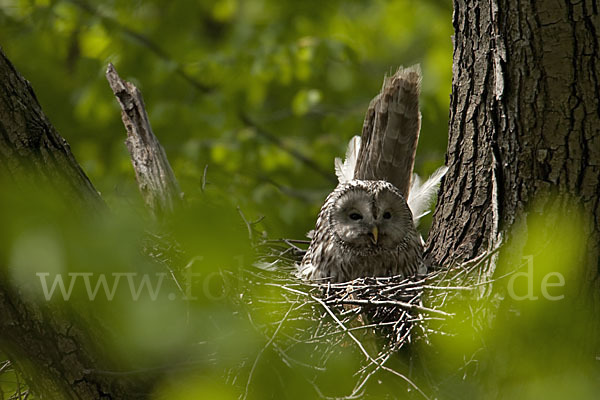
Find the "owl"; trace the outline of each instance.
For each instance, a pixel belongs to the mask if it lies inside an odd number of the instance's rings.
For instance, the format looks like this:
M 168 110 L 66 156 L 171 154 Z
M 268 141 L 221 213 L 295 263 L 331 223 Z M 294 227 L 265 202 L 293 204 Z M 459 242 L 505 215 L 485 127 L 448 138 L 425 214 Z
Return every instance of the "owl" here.
M 362 277 L 375 277 L 400 275 L 407 276 L 413 275 L 423 270 L 423 241 L 416 228 L 416 224 L 430 201 L 431 193 L 436 190 L 445 169 L 438 170 L 423 186 L 415 176 L 411 189 L 413 196 L 408 202 L 394 185 L 384 180 L 363 180 L 353 179 L 356 158 L 360 147 L 360 138 L 355 136 L 350 143 L 345 162 L 336 159 L 336 171 L 340 183 L 327 198 L 319 213 L 311 243 L 299 266 L 299 275 L 304 279 L 338 282 L 343 282 Z M 408 206 L 412 201 L 413 207 Z

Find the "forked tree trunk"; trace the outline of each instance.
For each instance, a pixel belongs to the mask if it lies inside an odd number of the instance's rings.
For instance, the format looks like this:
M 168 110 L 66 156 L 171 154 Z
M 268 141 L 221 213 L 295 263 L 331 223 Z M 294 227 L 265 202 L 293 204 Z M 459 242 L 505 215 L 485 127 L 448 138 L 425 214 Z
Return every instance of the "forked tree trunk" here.
M 7 265 L 0 265 L 0 349 L 8 354 L 18 368 L 23 371 L 29 386 L 40 399 L 126 399 L 143 397 L 144 393 L 143 386 L 126 376 L 120 377 L 99 375 L 92 371 L 102 368 L 94 354 L 101 354 L 100 349 L 94 349 L 96 341 L 93 336 L 101 337 L 103 328 L 99 326 L 81 326 L 67 313 L 50 305 L 30 302 L 13 286 L 5 273 Z M 50 123 L 42 111 L 32 89 L 0 50 L 0 178 L 14 181 L 17 186 L 40 183 L 70 192 L 62 194 L 66 203 L 73 207 L 96 208 L 105 211 L 104 203 L 74 158 L 66 142 Z
M 452 89 L 447 164 L 449 168 L 441 187 L 438 204 L 428 242 L 428 256 L 439 266 L 474 258 L 506 240 L 510 228 L 525 218 L 533 200 L 549 194 L 558 195 L 549 201 L 536 203 L 536 212 L 543 214 L 552 211 L 564 212 L 566 204 L 579 203 L 587 212 L 588 258 L 584 272 L 590 279 L 597 276 L 600 223 L 600 52 L 599 44 L 600 22 L 598 3 L 594 0 L 579 1 L 575 4 L 567 0 L 523 1 L 500 0 L 482 1 L 454 0 L 453 24 L 455 29 Z M 549 225 L 548 230 L 561 229 Z
M 586 272 L 596 278 L 600 224 L 600 87 L 599 10 L 594 0 L 587 0 L 572 4 L 567 1 L 478 1 L 454 0 L 455 42 L 449 142 L 447 158 L 449 170 L 443 182 L 428 245 L 428 256 L 439 265 L 475 258 L 505 240 L 507 233 L 524 215 L 535 196 L 555 192 L 564 198 L 569 194 L 584 207 L 590 217 L 588 225 L 590 255 Z M 136 383 L 108 376 L 99 377 L 89 373 L 96 361 L 85 344 L 88 338 L 59 315 L 28 305 L 9 286 L 5 277 L 0 275 L 0 345 L 12 349 L 11 356 L 38 367 L 32 387 L 45 398 L 93 399 L 102 398 L 133 398 L 131 393 L 144 393 Z M 46 119 L 30 87 L 0 51 L 0 165 L 5 175 L 18 176 L 17 172 L 26 171 L 35 178 L 58 179 L 69 185 L 78 198 L 101 207 L 101 200 L 75 161 L 66 144 Z M 540 204 L 539 213 L 554 208 L 558 200 Z

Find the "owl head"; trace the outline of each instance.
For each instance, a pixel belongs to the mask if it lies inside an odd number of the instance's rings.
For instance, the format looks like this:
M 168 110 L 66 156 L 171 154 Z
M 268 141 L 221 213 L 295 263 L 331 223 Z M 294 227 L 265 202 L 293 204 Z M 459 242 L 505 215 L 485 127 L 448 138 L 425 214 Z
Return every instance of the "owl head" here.
M 346 183 L 340 184 L 333 194 L 326 218 L 332 235 L 344 245 L 366 251 L 376 251 L 380 249 L 392 249 L 397 247 L 414 228 L 412 214 L 405 199 L 393 185 L 385 181 L 371 181 L 353 180 Z

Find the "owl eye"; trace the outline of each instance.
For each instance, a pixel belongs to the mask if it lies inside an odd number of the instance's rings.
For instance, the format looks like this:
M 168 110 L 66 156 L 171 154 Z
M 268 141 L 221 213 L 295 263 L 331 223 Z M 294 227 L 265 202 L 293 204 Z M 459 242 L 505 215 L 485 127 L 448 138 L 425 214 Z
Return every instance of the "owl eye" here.
M 355 220 L 361 220 L 363 218 L 361 214 L 357 213 L 351 213 L 349 216 L 350 219 Z
M 390 219 L 391 217 L 391 213 L 387 211 L 385 213 L 384 211 L 383 218 L 386 219 Z

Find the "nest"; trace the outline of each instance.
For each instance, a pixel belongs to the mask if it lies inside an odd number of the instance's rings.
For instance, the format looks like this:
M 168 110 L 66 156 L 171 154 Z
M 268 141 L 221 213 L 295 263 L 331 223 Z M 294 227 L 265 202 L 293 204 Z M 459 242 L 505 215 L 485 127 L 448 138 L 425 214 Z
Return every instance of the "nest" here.
M 319 375 L 324 375 L 331 360 L 341 353 L 351 351 L 361 360 L 353 376 L 353 385 L 350 393 L 344 394 L 342 398 L 354 398 L 362 396 L 370 380 L 379 371 L 393 374 L 403 382 L 405 387 L 422 398 L 428 398 L 406 372 L 406 363 L 398 363 L 402 353 L 410 355 L 410 347 L 418 343 L 428 344 L 434 335 L 453 335 L 445 329 L 447 321 L 458 316 L 445 310 L 448 303 L 465 296 L 482 297 L 489 287 L 477 274 L 482 263 L 490 262 L 495 252 L 491 252 L 469 263 L 412 277 L 359 278 L 346 283 L 306 282 L 295 277 L 295 266 L 301 259 L 309 242 L 300 240 L 265 240 L 258 245 L 259 261 L 254 267 L 247 268 L 240 302 L 254 326 L 267 340 L 265 348 L 272 348 L 286 365 L 304 370 L 307 381 L 314 386 L 317 396 L 327 398 L 319 386 Z M 246 382 L 246 394 L 252 378 L 253 365 Z M 309 355 L 299 359 L 297 355 Z

